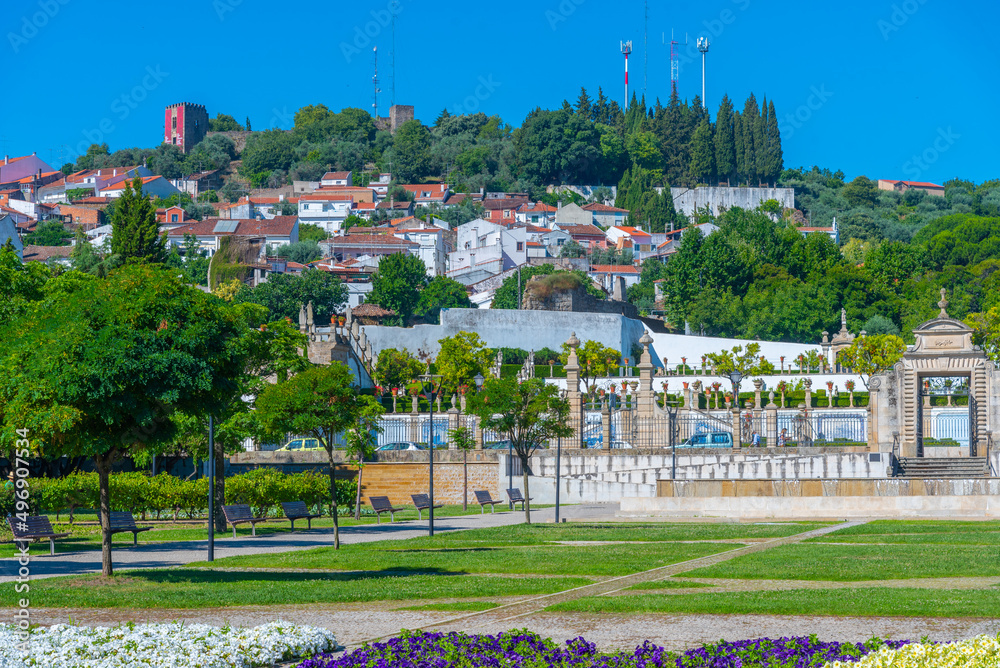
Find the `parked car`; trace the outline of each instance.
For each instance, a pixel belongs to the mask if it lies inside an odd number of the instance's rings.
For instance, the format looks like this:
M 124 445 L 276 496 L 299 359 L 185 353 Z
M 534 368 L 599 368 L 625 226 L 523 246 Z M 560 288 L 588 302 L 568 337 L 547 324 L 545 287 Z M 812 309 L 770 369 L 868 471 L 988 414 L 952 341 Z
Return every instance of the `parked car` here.
M 728 432 L 707 432 L 694 435 L 677 445 L 678 448 L 733 448 L 734 444 L 732 434 Z
M 406 441 L 398 442 L 387 443 L 377 447 L 375 451 L 408 451 L 425 450 L 427 449 L 426 445 L 414 442 Z
M 296 438 L 288 441 L 279 451 L 298 451 L 325 450 L 325 445 L 320 439 L 312 438 Z

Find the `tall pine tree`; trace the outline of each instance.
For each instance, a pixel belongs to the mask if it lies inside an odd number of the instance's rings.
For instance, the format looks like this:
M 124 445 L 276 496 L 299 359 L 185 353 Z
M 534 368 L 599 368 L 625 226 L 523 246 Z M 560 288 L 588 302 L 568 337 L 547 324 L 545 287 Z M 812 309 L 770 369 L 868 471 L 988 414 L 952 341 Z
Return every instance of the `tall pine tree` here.
M 585 87 L 581 87 L 581 92 L 576 104 L 576 113 L 586 119 L 591 120 L 592 118 L 592 104 Z
M 769 146 L 769 161 L 767 175 L 768 180 L 774 185 L 779 178 L 783 167 L 783 154 L 781 144 L 780 132 L 772 99 L 769 103 L 768 112 L 768 122 L 766 130 L 767 139 Z
M 126 179 L 123 194 L 116 200 L 112 221 L 112 230 L 111 251 L 123 262 L 156 263 L 163 262 L 166 258 L 166 233 L 161 235 L 156 216 L 156 208 L 147 196 L 142 194 L 142 178 L 138 176 L 130 182 Z
M 609 125 L 612 124 L 609 116 L 608 101 L 601 87 L 599 87 L 598 96 L 592 107 L 592 119 L 593 121 Z
M 733 129 L 734 111 L 730 100 L 726 94 L 720 104 L 717 117 L 714 140 L 716 171 L 719 179 L 725 179 L 729 185 L 736 169 L 736 162 Z
M 755 119 L 754 130 L 754 141 L 756 152 L 755 159 L 757 184 L 767 180 L 767 171 L 770 159 L 769 156 L 769 148 L 766 140 L 767 106 L 766 96 L 762 99 L 761 114 Z
M 714 171 L 714 156 L 712 132 L 710 124 L 707 119 L 703 118 L 692 136 L 689 169 L 691 175 L 695 182 L 701 184 L 710 184 Z
M 739 112 L 734 110 L 733 115 L 734 148 L 735 156 L 735 165 L 736 185 L 739 185 L 745 177 L 746 171 L 746 163 L 745 165 L 746 152 L 744 147 L 743 118 Z

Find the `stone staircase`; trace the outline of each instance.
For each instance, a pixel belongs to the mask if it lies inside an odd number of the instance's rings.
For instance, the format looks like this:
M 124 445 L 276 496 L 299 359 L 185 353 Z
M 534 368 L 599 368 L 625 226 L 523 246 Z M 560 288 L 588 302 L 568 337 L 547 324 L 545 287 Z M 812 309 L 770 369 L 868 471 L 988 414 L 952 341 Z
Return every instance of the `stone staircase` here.
M 974 478 L 988 475 L 987 457 L 931 458 L 916 458 L 904 457 L 898 460 L 901 477 L 916 478 Z

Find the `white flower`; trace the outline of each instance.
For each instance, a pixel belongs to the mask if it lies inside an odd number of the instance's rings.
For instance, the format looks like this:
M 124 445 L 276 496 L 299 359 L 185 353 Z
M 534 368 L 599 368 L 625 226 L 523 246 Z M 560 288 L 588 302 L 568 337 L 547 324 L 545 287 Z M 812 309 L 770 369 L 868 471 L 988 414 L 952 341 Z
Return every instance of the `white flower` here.
M 27 654 L 18 649 L 21 638 L 13 626 L 0 625 L 0 668 L 28 667 L 65 668 L 248 668 L 273 665 L 277 661 L 298 658 L 335 649 L 336 643 L 334 635 L 326 629 L 285 623 L 280 621 L 248 629 L 210 626 L 201 624 L 186 625 L 178 622 L 167 624 L 130 624 L 113 627 L 83 627 L 59 625 L 31 630 Z
M 905 645 L 895 650 L 884 647 L 878 651 L 870 654 L 856 662 L 828 662 L 824 668 L 1000 668 L 1000 637 L 993 637 L 982 635 L 970 639 L 949 643 L 934 644 L 916 643 Z

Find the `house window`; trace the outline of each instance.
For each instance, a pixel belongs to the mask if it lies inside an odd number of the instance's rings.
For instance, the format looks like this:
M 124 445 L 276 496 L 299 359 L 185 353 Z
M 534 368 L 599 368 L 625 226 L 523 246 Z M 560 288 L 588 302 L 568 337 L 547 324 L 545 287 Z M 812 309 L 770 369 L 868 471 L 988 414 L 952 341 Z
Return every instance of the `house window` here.
M 176 130 L 177 124 L 177 119 L 178 118 L 174 117 L 172 119 L 172 129 Z
M 523 242 L 517 242 L 516 246 L 516 250 L 519 251 L 523 251 Z
M 565 240 L 566 239 L 560 238 L 558 239 L 557 240 L 557 247 L 560 247 L 564 245 Z
M 503 213 L 503 217 L 505 218 L 509 218 L 510 216 L 511 211 L 509 210 L 504 210 Z
M 178 222 L 178 216 L 175 212 L 174 214 L 171 214 L 171 222 Z

